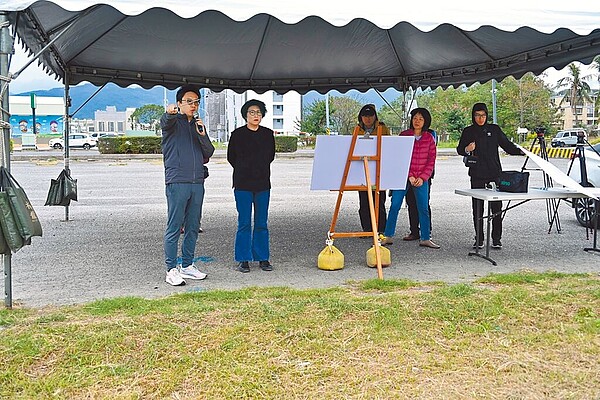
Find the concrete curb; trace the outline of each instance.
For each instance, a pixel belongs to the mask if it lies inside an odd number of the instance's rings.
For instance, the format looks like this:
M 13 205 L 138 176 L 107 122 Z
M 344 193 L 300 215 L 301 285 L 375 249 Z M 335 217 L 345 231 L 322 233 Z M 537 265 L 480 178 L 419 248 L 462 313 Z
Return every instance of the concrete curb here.
M 162 154 L 101 154 L 94 151 L 71 150 L 69 159 L 75 161 L 111 161 L 140 160 L 162 160 Z M 49 149 L 27 150 L 19 150 L 15 149 L 11 155 L 11 160 L 20 161 L 33 161 L 55 159 L 60 160 L 64 159 L 62 153 Z M 289 153 L 276 153 L 276 159 L 314 158 L 314 149 L 300 149 L 295 152 Z M 454 148 L 443 148 L 438 150 L 438 156 L 456 156 L 457 154 Z M 226 150 L 216 150 L 211 159 L 226 159 Z

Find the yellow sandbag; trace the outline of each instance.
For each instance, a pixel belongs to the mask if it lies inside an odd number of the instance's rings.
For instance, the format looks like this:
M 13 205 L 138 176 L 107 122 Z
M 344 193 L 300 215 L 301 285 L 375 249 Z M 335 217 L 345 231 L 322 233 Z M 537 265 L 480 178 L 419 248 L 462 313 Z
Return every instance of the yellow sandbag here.
M 380 252 L 381 256 L 381 261 L 382 267 L 387 267 L 391 265 L 391 253 L 389 249 L 385 247 L 379 245 Z M 373 268 L 377 267 L 376 253 L 374 245 L 366 252 L 366 258 L 367 266 Z
M 318 256 L 318 268 L 324 270 L 338 270 L 344 268 L 344 256 L 341 251 L 332 245 L 327 245 L 320 253 Z

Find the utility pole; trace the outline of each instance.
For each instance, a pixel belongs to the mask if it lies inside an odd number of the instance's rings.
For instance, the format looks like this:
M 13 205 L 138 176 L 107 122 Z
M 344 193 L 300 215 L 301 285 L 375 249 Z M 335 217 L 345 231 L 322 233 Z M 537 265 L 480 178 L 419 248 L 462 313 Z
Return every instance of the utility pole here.
M 330 134 L 330 128 L 329 109 L 329 92 L 327 92 L 326 95 L 325 103 L 326 115 L 326 130 L 327 134 Z

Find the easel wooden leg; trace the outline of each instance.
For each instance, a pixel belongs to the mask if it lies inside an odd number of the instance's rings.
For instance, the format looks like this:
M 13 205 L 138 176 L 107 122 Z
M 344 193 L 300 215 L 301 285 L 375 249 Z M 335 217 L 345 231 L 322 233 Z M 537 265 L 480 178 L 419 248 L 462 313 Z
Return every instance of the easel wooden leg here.
M 379 279 L 383 279 L 383 275 L 381 259 L 381 253 L 379 245 L 378 236 L 378 230 L 377 223 L 378 223 L 375 212 L 375 207 L 372 190 L 371 191 L 372 185 L 370 179 L 369 169 L 368 164 L 368 158 L 364 157 L 363 159 L 367 189 L 367 196 L 369 204 L 369 208 L 371 217 L 371 224 L 376 257 L 378 277 Z

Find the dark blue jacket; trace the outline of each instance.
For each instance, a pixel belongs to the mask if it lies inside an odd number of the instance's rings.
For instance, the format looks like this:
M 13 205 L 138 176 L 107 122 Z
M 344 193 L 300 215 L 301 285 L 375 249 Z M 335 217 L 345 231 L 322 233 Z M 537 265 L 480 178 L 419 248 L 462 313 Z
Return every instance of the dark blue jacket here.
M 162 149 L 165 171 L 165 183 L 204 183 L 204 171 L 203 164 L 213 155 L 214 149 L 207 134 L 203 135 L 199 135 L 196 130 L 196 123 L 194 119 L 188 121 L 186 116 L 182 114 L 170 114 L 166 113 L 161 117 L 162 139 Z

